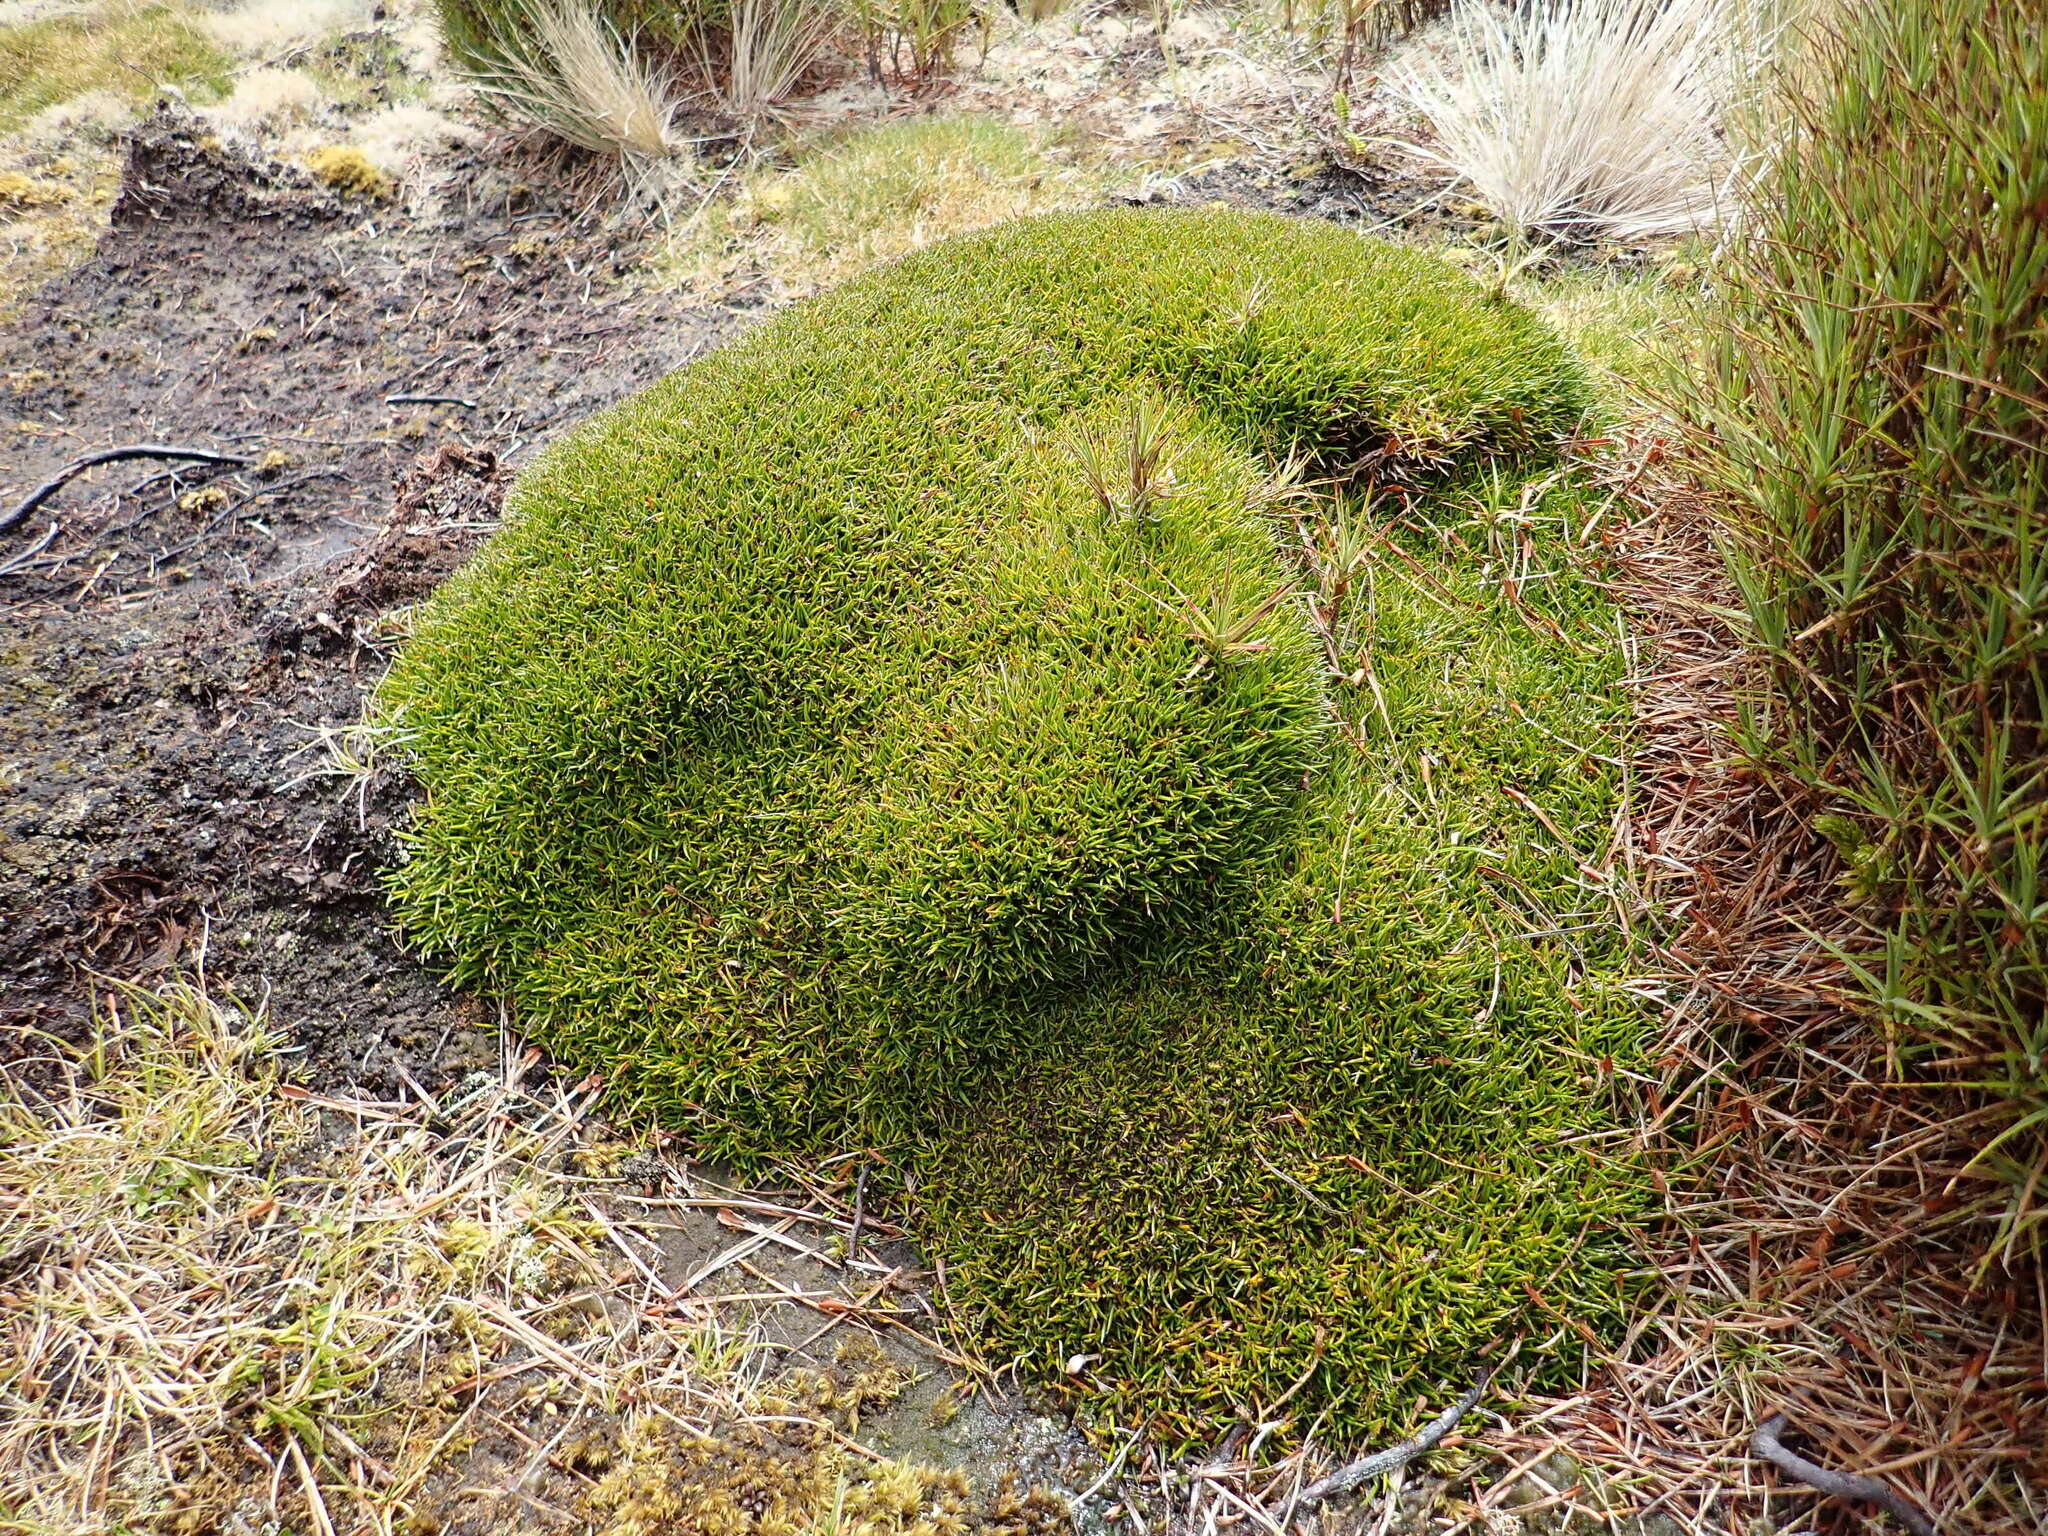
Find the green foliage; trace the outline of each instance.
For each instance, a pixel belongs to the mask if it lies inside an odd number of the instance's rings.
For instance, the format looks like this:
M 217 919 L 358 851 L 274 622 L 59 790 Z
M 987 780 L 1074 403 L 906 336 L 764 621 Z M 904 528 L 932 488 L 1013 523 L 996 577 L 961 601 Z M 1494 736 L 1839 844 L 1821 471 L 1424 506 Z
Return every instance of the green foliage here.
M 1598 853 L 1613 811 L 1618 662 L 1599 590 L 1573 580 L 1578 493 L 1524 477 L 1582 410 L 1583 384 L 1545 327 L 1426 255 L 1271 216 L 1123 211 L 1035 219 L 930 249 L 790 311 L 559 442 L 519 482 L 507 528 L 429 607 L 380 698 L 410 733 L 426 795 L 392 886 L 409 932 L 466 980 L 514 995 L 526 1026 L 719 1154 L 749 1160 L 868 1146 L 903 1173 L 919 1236 L 948 1269 L 949 1295 L 999 1352 L 1175 1435 L 1301 1387 L 1335 1432 L 1377 1430 L 1534 1306 L 1601 1323 L 1617 1311 L 1620 1236 L 1641 1192 L 1610 1126 L 1608 1069 L 1637 1039 Z M 1339 517 L 1294 485 L 1289 469 L 1382 485 Z
M 1112 178 L 1082 164 L 1045 137 L 983 115 L 922 115 L 868 124 L 797 146 L 793 166 L 760 165 L 742 174 L 733 198 L 717 200 L 679 229 L 662 265 L 664 277 L 695 296 L 723 300 L 741 286 L 751 293 L 805 294 L 945 238 L 1024 216 L 1101 203 Z
M 1868 940 L 1857 959 L 1874 1006 L 1923 1070 L 1974 1079 L 2010 1100 L 2015 1114 L 1984 1153 L 2019 1186 L 2006 1237 L 2039 1226 L 2022 1208 L 2048 1168 L 2048 820 L 2048 372 L 2042 361 L 2048 309 L 2048 60 L 2037 8 L 2000 0 L 1902 0 L 1856 11 L 1845 35 L 1821 45 L 1820 91 L 1793 101 L 1790 141 L 1764 186 L 1757 238 L 1723 275 L 1729 302 L 1695 411 L 1702 463 L 1735 508 L 1729 557 L 1772 675 L 1751 723 L 1751 749 L 1805 787 L 1832 819 L 1816 823 L 1844 852 Z
M 109 89 L 132 99 L 144 99 L 165 84 L 217 95 L 227 87 L 228 60 L 189 21 L 165 6 L 147 6 L 106 19 L 89 15 L 62 15 L 0 28 L 0 129 L 11 129 L 41 110 L 91 90 Z

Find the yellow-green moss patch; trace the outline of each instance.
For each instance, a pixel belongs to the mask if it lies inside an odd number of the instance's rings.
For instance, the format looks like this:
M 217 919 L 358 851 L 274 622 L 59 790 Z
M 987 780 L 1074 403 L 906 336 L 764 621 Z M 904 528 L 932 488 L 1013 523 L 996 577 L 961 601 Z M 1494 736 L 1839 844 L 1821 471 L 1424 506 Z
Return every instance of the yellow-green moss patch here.
M 561 441 L 519 482 L 506 531 L 428 609 L 381 695 L 413 740 L 426 795 L 393 887 L 409 931 L 466 980 L 514 994 L 529 1027 L 719 1153 L 749 1160 L 871 1146 L 884 1152 L 954 1302 L 1000 1353 L 1118 1413 L 1185 1435 L 1285 1396 L 1336 1431 L 1382 1429 L 1506 1330 L 1611 1319 L 1638 1180 L 1610 1119 L 1611 1075 L 1638 1037 L 1599 847 L 1617 809 L 1618 657 L 1601 591 L 1577 578 L 1585 510 L 1567 482 L 1529 480 L 1584 408 L 1584 381 L 1553 332 L 1435 259 L 1319 225 L 1243 214 L 1121 211 L 1028 220 L 923 252 L 782 316 Z M 1286 463 L 1378 491 L 1337 504 L 1284 490 Z

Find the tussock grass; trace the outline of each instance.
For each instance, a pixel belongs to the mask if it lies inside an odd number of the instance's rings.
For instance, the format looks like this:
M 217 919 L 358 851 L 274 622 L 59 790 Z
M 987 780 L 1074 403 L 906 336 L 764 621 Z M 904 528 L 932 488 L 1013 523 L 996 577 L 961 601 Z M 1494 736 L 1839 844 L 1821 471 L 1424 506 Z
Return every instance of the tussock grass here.
M 1542 0 L 1518 6 L 1462 0 L 1450 12 L 1443 53 L 1419 52 L 1388 70 L 1391 88 L 1425 119 L 1434 138 L 1408 147 L 1448 168 L 1513 229 L 1557 236 L 1631 241 L 1681 235 L 1715 224 L 1733 205 L 1739 167 L 1724 130 L 1729 112 L 1768 55 L 1768 35 L 1757 0 Z
M 1637 1033 L 1602 842 L 1616 809 L 1611 613 L 1575 575 L 1590 517 L 1569 485 L 1528 471 L 1580 416 L 1580 377 L 1543 326 L 1427 256 L 1272 217 L 1127 211 L 1032 220 L 924 252 L 782 316 L 557 445 L 519 484 L 506 530 L 425 612 L 380 695 L 410 730 L 426 798 L 392 882 L 409 933 L 467 981 L 513 994 L 532 1028 L 718 1153 L 749 1159 L 869 1146 L 895 1161 L 956 1306 L 1006 1358 L 1175 1436 L 1284 1397 L 1339 1434 L 1381 1429 L 1499 1333 L 1533 1322 L 1554 1370 L 1620 1305 L 1613 1264 L 1638 1191 L 1607 1106 Z M 1382 486 L 1334 510 L 1299 491 L 1289 466 Z
M 0 131 L 12 130 L 44 109 L 96 90 L 113 90 L 133 102 L 145 101 L 162 85 L 176 86 L 206 96 L 226 91 L 229 60 L 189 18 L 171 5 L 113 5 L 85 12 L 53 16 L 0 30 Z
M 824 51 L 842 17 L 826 0 L 732 0 L 726 28 L 726 70 L 720 97 L 727 110 L 742 116 L 762 114 L 791 95 Z
M 684 147 L 674 126 L 681 90 L 675 75 L 648 51 L 636 46 L 636 31 L 617 17 L 618 8 L 587 0 L 494 0 L 482 5 L 463 0 L 440 7 L 445 43 L 456 62 L 468 71 L 487 98 L 510 115 L 582 149 L 644 162 L 659 162 Z
M 62 1533 L 148 1528 L 288 1527 L 315 1531 L 403 1529 L 443 1451 L 476 1426 L 475 1384 L 564 1358 L 563 1401 L 682 1427 L 731 1406 L 742 1349 L 707 1316 L 646 1317 L 634 1274 L 618 1274 L 618 1249 L 560 1163 L 580 1146 L 587 1099 L 524 1092 L 517 1061 L 436 1101 L 398 1105 L 324 1099 L 293 1087 L 282 1074 L 281 1043 L 261 1018 L 189 981 L 110 991 L 89 1045 L 11 1063 L 0 1097 L 0 1507 L 10 1528 Z
M 1706 386 L 1690 393 L 1698 469 L 1726 496 L 1727 558 L 1771 679 L 1747 721 L 1745 746 L 1809 798 L 1813 826 L 1838 846 L 1842 900 L 1865 930 L 1847 957 L 1891 1045 L 1895 1075 L 1970 1085 L 2009 1104 L 2004 1124 L 1983 1135 L 1980 1168 L 2010 1181 L 2002 1257 L 2038 1246 L 2048 1179 L 2048 905 L 2042 889 L 2048 746 L 2048 553 L 2048 387 L 2039 340 L 2048 318 L 2048 245 L 2038 213 L 2048 198 L 2048 63 L 2035 14 L 1991 0 L 1905 0 L 1846 18 L 1844 34 L 1819 46 L 1824 92 L 1787 101 L 1787 144 L 1759 188 L 1756 236 L 1720 274 L 1728 302 L 1706 356 Z

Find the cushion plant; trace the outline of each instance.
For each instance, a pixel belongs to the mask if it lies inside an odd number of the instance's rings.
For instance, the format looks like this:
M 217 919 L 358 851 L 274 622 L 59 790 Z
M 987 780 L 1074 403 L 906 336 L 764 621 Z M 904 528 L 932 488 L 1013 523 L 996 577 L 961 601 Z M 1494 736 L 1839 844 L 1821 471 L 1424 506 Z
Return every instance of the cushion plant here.
M 1542 324 L 1426 255 L 1276 216 L 1123 210 L 1027 221 L 931 249 L 786 313 L 563 438 L 519 479 L 502 533 L 425 611 L 380 700 L 410 731 L 425 795 L 392 885 L 407 930 L 461 979 L 515 997 L 528 1029 L 718 1155 L 749 1161 L 867 1147 L 901 1173 L 917 1236 L 946 1267 L 950 1300 L 993 1347 L 1174 1434 L 1295 1395 L 1337 1431 L 1384 1429 L 1419 1390 L 1536 1308 L 1598 1321 L 1616 1308 L 1617 1226 L 1635 1206 L 1636 1175 L 1611 1142 L 1604 1070 L 1634 1039 L 1620 944 L 1599 922 L 1593 834 L 1613 813 L 1614 654 L 1598 589 L 1561 578 L 1503 595 L 1493 556 L 1565 547 L 1578 493 L 1530 477 L 1584 408 L 1578 370 Z M 1354 488 L 1318 501 L 1303 479 Z

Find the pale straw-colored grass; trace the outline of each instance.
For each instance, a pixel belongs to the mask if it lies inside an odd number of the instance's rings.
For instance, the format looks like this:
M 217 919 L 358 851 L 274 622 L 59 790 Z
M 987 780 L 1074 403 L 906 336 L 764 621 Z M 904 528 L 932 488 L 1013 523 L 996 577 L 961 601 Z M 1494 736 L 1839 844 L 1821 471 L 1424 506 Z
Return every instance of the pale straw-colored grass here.
M 208 991 L 197 977 L 150 988 L 109 984 L 89 1044 L 16 1058 L 0 1077 L 0 1527 L 70 1536 L 140 1528 L 391 1532 L 407 1528 L 431 1477 L 493 1422 L 492 1384 L 546 1380 L 558 1410 L 669 1422 L 691 1435 L 732 1408 L 746 1351 L 706 1307 L 681 1305 L 639 1257 L 650 1242 L 602 1214 L 608 1181 L 570 1171 L 609 1154 L 589 1112 L 596 1088 L 523 1081 L 536 1058 L 508 1044 L 501 1070 L 404 1103 L 325 1096 L 295 1086 L 283 1075 L 283 1041 L 253 1012 Z
M 1730 210 L 1742 166 L 1724 130 L 1730 112 L 1767 57 L 1773 29 L 1762 21 L 1755 0 L 1544 0 L 1508 8 L 1486 0 L 1460 0 L 1443 30 L 1440 49 L 1421 49 L 1391 65 L 1386 77 L 1394 95 L 1422 118 L 1431 132 L 1404 146 L 1443 166 L 1514 230 L 1552 237 L 1639 240 L 1679 236 L 1714 225 Z
M 476 81 L 481 90 L 510 114 L 583 149 L 642 162 L 660 161 L 687 147 L 675 126 L 680 93 L 674 76 L 626 36 L 586 0 L 520 0 L 505 9 L 514 19 L 496 45 L 497 63 Z
M 730 12 L 726 77 L 720 96 L 726 110 L 741 118 L 760 115 L 791 96 L 821 55 L 837 24 L 837 12 L 823 0 L 733 0 Z

